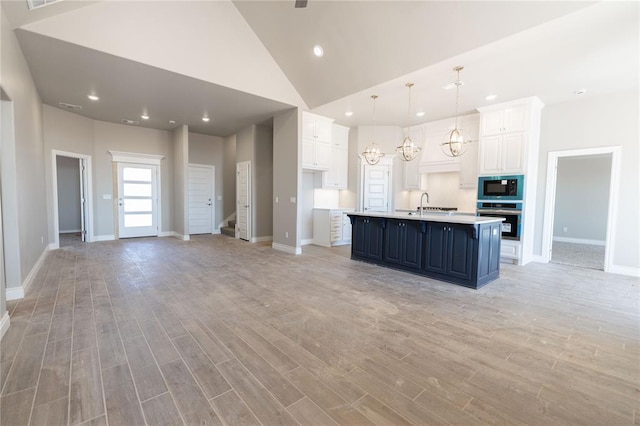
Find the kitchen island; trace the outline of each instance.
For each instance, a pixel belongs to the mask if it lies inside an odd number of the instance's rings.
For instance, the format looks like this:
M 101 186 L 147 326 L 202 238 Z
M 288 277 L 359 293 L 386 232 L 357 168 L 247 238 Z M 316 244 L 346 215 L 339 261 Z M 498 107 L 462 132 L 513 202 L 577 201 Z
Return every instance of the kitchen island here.
M 501 223 L 504 219 L 500 218 L 440 213 L 411 214 L 403 213 L 352 212 L 348 214 L 352 224 L 352 238 L 351 255 L 352 259 L 401 270 L 428 277 L 461 285 L 476 289 L 498 278 L 501 240 Z

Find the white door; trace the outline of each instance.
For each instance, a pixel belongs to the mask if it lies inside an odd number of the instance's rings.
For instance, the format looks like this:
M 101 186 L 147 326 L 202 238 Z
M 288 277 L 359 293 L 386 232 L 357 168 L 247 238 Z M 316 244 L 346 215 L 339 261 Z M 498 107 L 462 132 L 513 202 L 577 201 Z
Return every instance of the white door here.
M 389 166 L 372 165 L 365 165 L 364 170 L 364 181 L 363 204 L 364 211 L 375 211 L 384 212 L 388 211 L 389 205 L 389 180 L 390 170 Z
M 214 167 L 203 165 L 189 165 L 188 183 L 189 205 L 189 234 L 211 234 L 213 230 L 214 194 Z
M 239 238 L 245 240 L 250 240 L 251 232 L 251 211 L 250 207 L 251 193 L 250 161 L 243 162 L 237 163 L 237 191 L 236 195 L 237 203 L 237 222 Z
M 88 216 L 87 218 L 88 210 L 86 207 L 86 192 L 88 188 L 87 182 L 86 165 L 86 159 L 79 159 L 80 195 L 80 209 L 81 231 L 81 240 L 85 243 L 87 240 L 87 232 Z
M 158 236 L 158 222 L 157 166 L 144 164 L 118 163 L 118 205 L 119 227 L 118 238 L 153 236 Z

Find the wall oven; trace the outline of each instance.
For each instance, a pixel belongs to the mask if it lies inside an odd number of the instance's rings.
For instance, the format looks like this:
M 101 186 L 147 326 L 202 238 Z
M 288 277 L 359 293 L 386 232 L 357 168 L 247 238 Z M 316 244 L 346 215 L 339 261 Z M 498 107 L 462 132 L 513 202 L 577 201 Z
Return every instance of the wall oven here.
M 524 182 L 524 175 L 513 175 L 509 176 L 485 176 L 479 177 L 478 188 L 478 200 L 523 200 Z
M 502 223 L 502 239 L 520 240 L 522 221 L 522 203 L 518 202 L 511 203 L 499 202 L 485 202 L 479 201 L 477 204 L 477 216 L 498 217 L 506 218 Z

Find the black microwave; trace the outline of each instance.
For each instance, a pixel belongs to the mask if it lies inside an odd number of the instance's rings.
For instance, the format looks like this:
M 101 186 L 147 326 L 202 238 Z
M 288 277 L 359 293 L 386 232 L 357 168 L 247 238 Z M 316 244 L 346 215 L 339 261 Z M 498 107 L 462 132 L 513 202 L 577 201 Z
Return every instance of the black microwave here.
M 478 187 L 478 200 L 523 200 L 524 175 L 514 175 L 512 176 L 484 176 L 479 178 Z

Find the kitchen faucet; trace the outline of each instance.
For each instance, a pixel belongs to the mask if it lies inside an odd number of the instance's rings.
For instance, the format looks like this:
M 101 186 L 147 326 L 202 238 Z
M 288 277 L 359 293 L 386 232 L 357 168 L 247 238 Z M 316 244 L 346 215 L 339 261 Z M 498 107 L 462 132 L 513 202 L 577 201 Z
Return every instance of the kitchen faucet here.
M 420 199 L 420 205 L 419 212 L 422 217 L 423 211 L 423 200 L 426 195 L 427 204 L 428 202 L 429 204 L 429 196 L 428 192 L 423 192 Z

